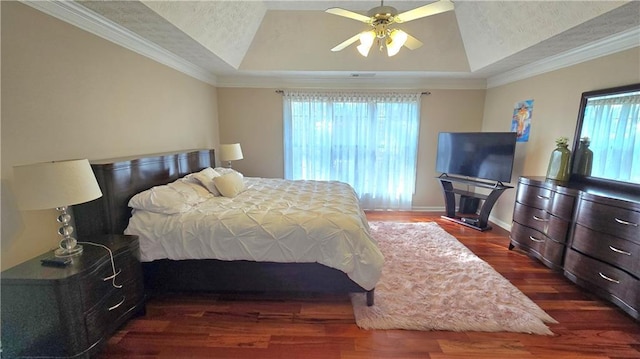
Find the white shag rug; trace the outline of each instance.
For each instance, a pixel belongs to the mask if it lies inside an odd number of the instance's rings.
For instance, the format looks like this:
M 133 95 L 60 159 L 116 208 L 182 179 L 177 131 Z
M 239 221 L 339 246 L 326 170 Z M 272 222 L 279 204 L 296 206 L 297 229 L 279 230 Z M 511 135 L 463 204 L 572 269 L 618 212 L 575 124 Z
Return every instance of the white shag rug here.
M 364 293 L 351 294 L 357 326 L 366 329 L 393 329 L 504 332 L 516 332 L 547 335 L 554 335 L 544 323 L 558 323 L 488 264 L 479 258 L 455 238 L 433 222 L 409 223 L 387 222 L 370 222 L 372 233 L 385 257 L 385 264 L 380 281 L 375 288 L 375 305 L 367 308 Z

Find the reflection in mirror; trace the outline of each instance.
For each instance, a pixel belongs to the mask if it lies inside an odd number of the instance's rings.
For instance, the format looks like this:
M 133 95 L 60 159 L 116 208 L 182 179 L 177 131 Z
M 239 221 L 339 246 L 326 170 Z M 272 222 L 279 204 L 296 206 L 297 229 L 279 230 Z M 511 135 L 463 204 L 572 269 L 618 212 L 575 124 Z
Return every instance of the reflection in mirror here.
M 583 93 L 575 140 L 572 167 L 572 173 L 578 177 L 608 180 L 640 185 L 640 84 Z

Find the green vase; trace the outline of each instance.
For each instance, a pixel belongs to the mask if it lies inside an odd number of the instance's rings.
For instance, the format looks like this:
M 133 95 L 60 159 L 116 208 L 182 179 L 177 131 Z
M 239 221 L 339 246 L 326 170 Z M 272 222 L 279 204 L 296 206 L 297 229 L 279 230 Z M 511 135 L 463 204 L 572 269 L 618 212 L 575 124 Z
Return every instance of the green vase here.
M 593 151 L 589 149 L 590 140 L 582 138 L 576 151 L 572 172 L 581 176 L 590 176 L 592 168 L 593 158 Z
M 548 168 L 546 178 L 554 180 L 563 181 L 568 181 L 570 176 L 570 160 L 571 152 L 568 148 L 566 144 L 558 144 L 556 148 L 551 154 Z

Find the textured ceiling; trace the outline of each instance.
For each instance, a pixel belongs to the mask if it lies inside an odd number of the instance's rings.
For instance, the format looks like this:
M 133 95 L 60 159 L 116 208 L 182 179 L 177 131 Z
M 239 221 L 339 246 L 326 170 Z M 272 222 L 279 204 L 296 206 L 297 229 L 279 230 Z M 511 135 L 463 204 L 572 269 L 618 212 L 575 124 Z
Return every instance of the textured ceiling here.
M 323 12 L 330 7 L 340 7 L 364 14 L 371 8 L 381 4 L 376 1 L 243 1 L 216 0 L 212 1 L 76 1 L 100 16 L 123 27 L 218 77 L 231 76 L 291 76 L 317 78 L 357 73 L 367 76 L 466 78 L 486 78 L 542 60 L 632 29 L 640 28 L 640 1 L 474 1 L 454 0 L 456 10 L 396 25 L 424 43 L 423 47 L 412 51 L 404 48 L 394 57 L 388 58 L 385 53 L 373 50 L 367 58 L 359 56 L 353 44 L 340 52 L 329 51 L 332 47 L 367 28 L 366 24 Z M 433 1 L 389 1 L 384 4 L 395 7 L 401 12 L 427 4 Z

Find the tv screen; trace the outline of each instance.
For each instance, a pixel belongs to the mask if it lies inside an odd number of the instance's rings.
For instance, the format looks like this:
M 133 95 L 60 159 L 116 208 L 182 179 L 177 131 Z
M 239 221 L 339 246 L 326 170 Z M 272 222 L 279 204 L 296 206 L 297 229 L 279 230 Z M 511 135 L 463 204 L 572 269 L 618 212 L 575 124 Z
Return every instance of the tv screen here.
M 443 132 L 439 133 L 436 164 L 436 170 L 442 174 L 472 177 L 500 182 L 511 182 L 511 177 L 515 150 L 516 138 L 516 132 Z

